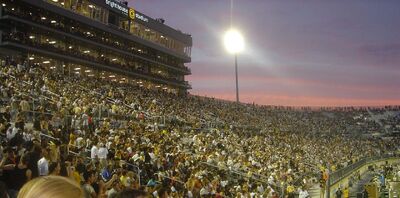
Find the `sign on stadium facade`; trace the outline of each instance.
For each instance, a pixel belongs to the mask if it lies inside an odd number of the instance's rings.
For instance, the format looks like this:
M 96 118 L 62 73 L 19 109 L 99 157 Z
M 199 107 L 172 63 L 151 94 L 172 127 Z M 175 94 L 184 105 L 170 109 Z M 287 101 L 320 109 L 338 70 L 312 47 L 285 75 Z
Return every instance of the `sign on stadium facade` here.
M 129 12 L 129 7 L 117 0 L 105 0 L 106 5 L 107 5 L 112 9 L 119 12 L 120 13 L 124 15 L 128 16 Z

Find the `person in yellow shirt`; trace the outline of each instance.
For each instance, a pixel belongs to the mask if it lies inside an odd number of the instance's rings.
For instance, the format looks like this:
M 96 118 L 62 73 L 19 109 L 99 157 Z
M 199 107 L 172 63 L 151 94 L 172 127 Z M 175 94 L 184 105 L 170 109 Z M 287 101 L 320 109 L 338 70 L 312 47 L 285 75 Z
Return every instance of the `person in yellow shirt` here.
M 80 175 L 78 171 L 75 168 L 75 166 L 72 166 L 71 162 L 66 162 L 67 169 L 68 175 L 68 177 L 74 181 L 78 184 L 81 185 L 82 180 Z M 73 163 L 76 164 L 76 163 L 77 162 Z
M 336 166 L 334 165 L 331 166 L 331 170 L 332 172 L 336 171 Z
M 124 170 L 123 169 L 122 174 L 119 179 L 120 179 L 121 184 L 123 184 L 123 186 L 128 187 L 129 185 L 128 181 L 129 179 L 129 175 L 128 177 L 127 172 L 128 171 Z
M 75 115 L 80 115 L 82 110 L 79 106 L 75 106 L 77 107 L 74 107 L 73 112 L 74 110 Z
M 59 155 L 60 151 L 59 146 L 57 146 L 54 142 L 50 141 L 52 142 L 49 142 L 49 146 L 50 150 L 49 155 L 51 163 L 52 162 L 56 162 L 58 161 L 60 157 Z
M 289 194 L 294 193 L 295 189 L 293 185 L 289 184 L 287 187 L 287 193 Z
M 348 187 L 344 187 L 346 188 L 343 190 L 343 197 L 345 198 L 349 198 L 349 191 Z
M 121 160 L 122 158 L 122 152 L 119 150 L 117 150 L 114 157 L 115 157 L 115 160 Z
M 82 180 L 80 175 L 79 172 L 76 171 L 74 167 L 72 167 L 72 172 L 71 170 L 72 178 L 79 184 L 81 184 Z
M 326 169 L 323 173 L 323 177 L 324 181 L 327 181 L 329 177 L 329 174 L 327 170 Z
M 118 106 L 115 104 L 114 103 L 111 107 L 112 112 L 113 114 L 117 114 L 118 112 Z
M 69 145 L 74 145 L 76 138 L 77 138 L 75 134 L 73 133 L 75 132 L 71 132 L 69 136 L 70 141 L 69 139 Z

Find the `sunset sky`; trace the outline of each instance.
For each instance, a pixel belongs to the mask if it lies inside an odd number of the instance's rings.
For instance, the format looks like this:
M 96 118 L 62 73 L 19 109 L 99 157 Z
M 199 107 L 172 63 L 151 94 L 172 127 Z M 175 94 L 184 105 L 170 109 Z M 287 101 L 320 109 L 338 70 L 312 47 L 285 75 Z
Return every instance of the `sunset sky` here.
M 244 34 L 246 42 L 245 52 L 239 55 L 239 81 L 240 97 L 242 102 L 275 105 L 306 106 L 354 106 L 400 104 L 400 0 L 394 0 L 337 0 L 333 1 L 311 0 L 234 0 L 234 26 Z M 230 27 L 230 0 L 130 0 L 130 6 L 154 18 L 165 18 L 166 24 L 191 34 L 193 38 L 192 61 L 188 66 L 192 69 L 192 75 L 187 78 L 193 87 L 190 93 L 230 100 L 235 100 L 234 71 L 234 58 L 225 51 L 222 41 L 222 34 Z

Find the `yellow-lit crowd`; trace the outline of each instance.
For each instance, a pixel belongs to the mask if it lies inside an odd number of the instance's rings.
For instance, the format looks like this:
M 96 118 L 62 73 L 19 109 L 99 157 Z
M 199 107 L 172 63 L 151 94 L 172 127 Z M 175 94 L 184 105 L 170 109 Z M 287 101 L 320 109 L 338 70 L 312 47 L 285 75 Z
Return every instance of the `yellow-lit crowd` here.
M 139 197 L 273 197 L 309 197 L 307 190 L 315 185 L 324 174 L 346 167 L 364 157 L 381 155 L 398 150 L 398 138 L 377 138 L 366 134 L 381 131 L 381 126 L 371 118 L 366 109 L 347 108 L 321 109 L 299 109 L 236 103 L 191 95 L 179 95 L 143 88 L 134 83 L 119 82 L 92 76 L 68 74 L 43 64 L 32 64 L 26 59 L 2 58 L 0 73 L 0 93 L 1 105 L 0 114 L 1 156 L 1 179 L 0 192 L 16 198 L 26 182 L 46 177 L 61 176 L 81 188 L 82 197 L 123 197 L 125 192 L 133 189 Z M 398 122 L 399 116 L 392 116 L 389 121 Z M 393 107 L 389 110 L 395 112 L 400 110 Z

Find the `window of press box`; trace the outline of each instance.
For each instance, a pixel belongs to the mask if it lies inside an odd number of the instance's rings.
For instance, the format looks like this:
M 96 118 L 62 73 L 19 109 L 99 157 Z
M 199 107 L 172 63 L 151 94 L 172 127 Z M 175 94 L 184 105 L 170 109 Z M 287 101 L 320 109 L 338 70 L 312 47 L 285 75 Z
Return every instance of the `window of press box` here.
M 119 25 L 119 17 L 117 16 L 118 15 L 112 12 L 109 12 L 108 23 L 108 24 L 113 25 L 118 27 Z
M 87 0 L 44 0 L 46 1 L 53 4 L 57 5 L 66 9 L 74 11 L 80 14 L 104 23 L 107 23 L 108 17 L 108 10 L 94 4 Z
M 119 27 L 124 30 L 129 31 L 129 20 L 127 19 L 121 18 L 119 22 Z

